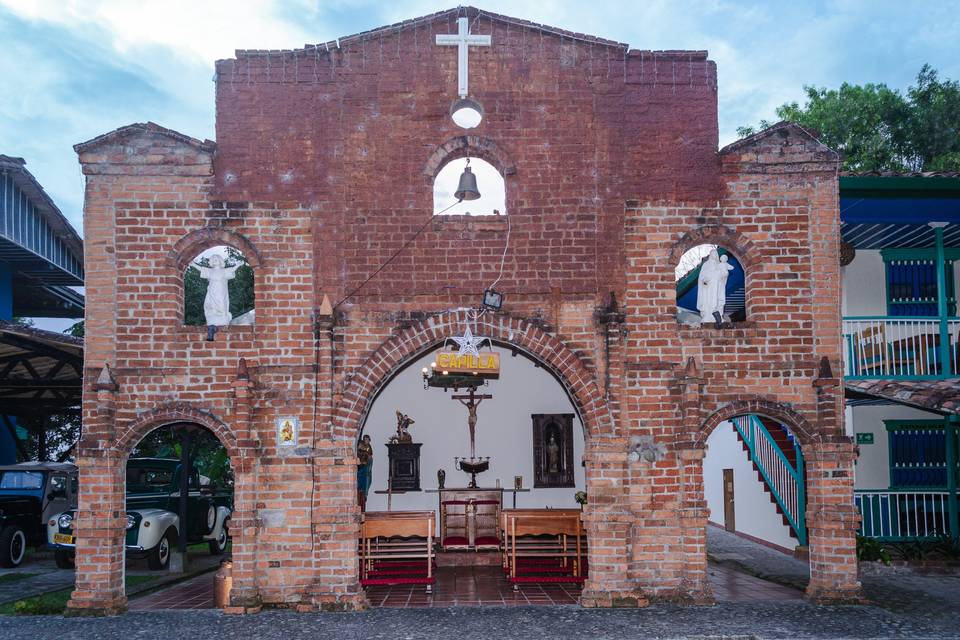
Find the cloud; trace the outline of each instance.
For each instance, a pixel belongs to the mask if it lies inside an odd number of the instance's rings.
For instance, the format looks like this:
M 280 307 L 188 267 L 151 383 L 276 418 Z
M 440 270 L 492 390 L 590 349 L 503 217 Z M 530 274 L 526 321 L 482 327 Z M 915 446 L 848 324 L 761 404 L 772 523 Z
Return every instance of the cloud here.
M 196 137 L 214 137 L 213 63 L 240 48 L 292 48 L 333 39 L 452 7 L 450 0 L 417 0 L 394 4 L 363 0 L 0 0 L 0 41 L 5 45 L 0 65 L 4 94 L 0 102 L 0 152 L 22 156 L 74 224 L 79 227 L 83 187 L 71 145 L 132 122 L 152 120 Z M 922 12 L 913 4 L 890 0 L 780 3 L 722 0 L 657 1 L 610 0 L 600 3 L 518 0 L 490 0 L 483 3 L 484 10 L 625 42 L 635 49 L 707 49 L 718 65 L 720 137 L 722 145 L 735 139 L 735 127 L 773 118 L 775 108 L 786 101 L 803 100 L 803 85 L 836 86 L 843 82 L 882 82 L 901 89 L 912 82 L 922 63 L 929 62 L 947 78 L 960 79 L 960 59 L 953 54 L 960 37 L 957 1 L 924 3 Z

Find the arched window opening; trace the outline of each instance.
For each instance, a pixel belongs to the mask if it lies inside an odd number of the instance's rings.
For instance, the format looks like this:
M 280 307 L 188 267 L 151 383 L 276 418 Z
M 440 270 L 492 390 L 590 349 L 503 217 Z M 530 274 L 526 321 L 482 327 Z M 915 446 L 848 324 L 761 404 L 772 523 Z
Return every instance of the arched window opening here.
M 714 244 L 700 244 L 684 252 L 675 268 L 677 317 L 679 322 L 692 326 L 698 326 L 705 323 L 726 323 L 742 321 L 746 319 L 745 271 L 740 261 L 731 251 Z
M 494 166 L 485 160 L 477 158 L 460 158 L 448 162 L 439 172 L 434 181 L 434 214 L 455 215 L 506 215 L 506 186 L 504 178 Z M 461 176 L 469 166 L 470 170 L 476 178 L 476 185 L 481 197 L 456 203 Z
M 190 262 L 184 275 L 184 324 L 192 326 L 204 326 L 249 325 L 254 323 L 254 272 L 248 261 L 240 251 L 227 245 L 220 245 L 205 250 Z

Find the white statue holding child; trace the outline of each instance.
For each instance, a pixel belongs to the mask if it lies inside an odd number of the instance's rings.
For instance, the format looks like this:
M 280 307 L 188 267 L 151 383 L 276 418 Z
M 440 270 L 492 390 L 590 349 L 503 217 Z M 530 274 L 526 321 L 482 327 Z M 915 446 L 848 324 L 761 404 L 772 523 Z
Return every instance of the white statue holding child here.
M 712 249 L 707 259 L 701 266 L 698 279 L 697 308 L 700 312 L 702 322 L 714 321 L 718 329 L 723 321 L 723 314 L 726 301 L 725 296 L 726 286 L 730 271 L 735 268 L 729 263 L 727 255 L 720 256 L 717 249 Z

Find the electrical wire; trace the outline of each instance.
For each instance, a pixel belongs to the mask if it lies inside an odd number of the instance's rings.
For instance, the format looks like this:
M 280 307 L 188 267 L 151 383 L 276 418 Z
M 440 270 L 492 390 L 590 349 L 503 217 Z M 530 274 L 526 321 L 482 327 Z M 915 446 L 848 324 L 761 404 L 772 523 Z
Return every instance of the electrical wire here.
M 507 231 L 504 249 L 501 260 L 498 277 L 487 289 L 492 289 L 502 280 L 505 262 L 505 259 L 509 246 L 511 234 L 511 221 L 508 212 L 507 219 Z
M 338 308 L 341 304 L 358 292 L 405 250 L 410 246 L 413 242 L 426 228 L 434 220 L 431 216 L 399 249 L 359 285 L 345 296 L 333 306 L 334 309 Z M 444 209 L 433 214 L 433 216 L 441 215 L 463 201 L 462 197 L 455 202 Z

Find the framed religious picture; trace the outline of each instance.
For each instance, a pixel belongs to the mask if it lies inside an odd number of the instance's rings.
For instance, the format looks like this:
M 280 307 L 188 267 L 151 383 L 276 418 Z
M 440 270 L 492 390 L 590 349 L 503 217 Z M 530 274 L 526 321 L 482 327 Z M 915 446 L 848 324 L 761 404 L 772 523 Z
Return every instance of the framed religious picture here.
M 291 447 L 295 447 L 298 443 L 300 424 L 299 418 L 291 416 L 284 416 L 276 418 L 277 440 L 277 446 L 280 448 Z
M 575 486 L 574 477 L 573 442 L 573 414 L 532 414 L 534 469 L 534 488 L 571 488 Z

